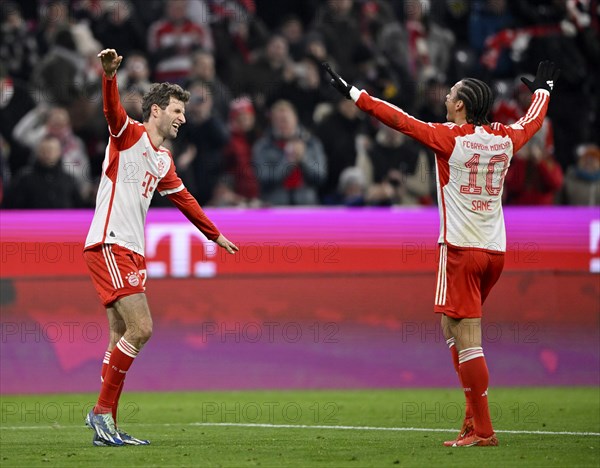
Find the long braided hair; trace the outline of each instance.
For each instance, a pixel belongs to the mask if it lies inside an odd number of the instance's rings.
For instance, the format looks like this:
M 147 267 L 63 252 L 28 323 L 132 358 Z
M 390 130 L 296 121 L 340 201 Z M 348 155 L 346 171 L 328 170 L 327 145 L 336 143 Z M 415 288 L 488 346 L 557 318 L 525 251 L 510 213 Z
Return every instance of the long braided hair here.
M 489 86 L 482 81 L 474 78 L 465 78 L 461 80 L 462 85 L 457 91 L 457 98 L 463 101 L 465 105 L 467 122 L 476 126 L 489 125 L 488 116 L 493 104 L 493 95 Z

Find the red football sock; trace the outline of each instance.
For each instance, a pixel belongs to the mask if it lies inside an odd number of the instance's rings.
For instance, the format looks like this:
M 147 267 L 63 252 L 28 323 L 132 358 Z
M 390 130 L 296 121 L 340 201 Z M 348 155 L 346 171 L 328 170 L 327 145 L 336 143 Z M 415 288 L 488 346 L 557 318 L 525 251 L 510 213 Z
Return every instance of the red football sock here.
M 117 413 L 120 396 L 124 385 L 124 379 L 117 393 L 116 400 L 112 408 L 112 415 L 116 426 L 117 423 Z M 103 382 L 107 372 L 110 359 L 111 353 L 110 351 L 106 351 L 102 366 L 101 382 Z
M 464 388 L 465 394 L 470 394 L 475 434 L 480 437 L 485 438 L 490 437 L 494 433 L 489 412 L 487 393 L 488 388 L 489 376 L 487 365 L 481 347 L 474 347 L 460 351 L 459 356 L 459 371 Z
M 107 350 L 106 352 L 105 350 L 105 355 L 102 363 L 101 376 L 101 382 L 103 382 L 105 378 L 107 370 L 108 370 L 108 366 L 110 359 L 111 353 L 112 352 Z
M 462 388 L 466 387 L 463 384 L 459 369 L 459 359 L 458 352 L 455 345 L 455 338 L 451 338 L 445 341 L 448 344 L 451 354 L 455 370 Z M 473 417 L 472 407 L 470 399 L 470 393 L 465 393 L 465 420 Z
M 130 344 L 123 338 L 121 338 L 112 352 L 108 366 L 97 403 L 93 410 L 95 414 L 111 412 L 116 401 L 119 390 L 127 372 L 138 353 L 138 350 Z
M 118 390 L 115 401 L 112 407 L 112 416 L 115 423 L 115 426 L 117 426 L 117 412 L 120 398 L 123 388 L 125 379 L 123 379 Z

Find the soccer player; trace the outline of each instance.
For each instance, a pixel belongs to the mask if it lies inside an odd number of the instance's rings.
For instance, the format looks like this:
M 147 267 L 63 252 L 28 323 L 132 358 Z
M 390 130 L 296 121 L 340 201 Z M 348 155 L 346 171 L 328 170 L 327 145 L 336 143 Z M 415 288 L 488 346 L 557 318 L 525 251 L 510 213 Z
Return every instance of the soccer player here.
M 109 344 L 102 365 L 102 387 L 96 404 L 86 417 L 86 424 L 95 431 L 93 444 L 97 446 L 148 445 L 149 441 L 134 438 L 116 426 L 117 408 L 126 373 L 152 333 L 152 320 L 145 294 L 146 272 L 144 254 L 144 228 L 146 215 L 155 190 L 167 197 L 208 238 L 233 255 L 239 248 L 220 233 L 185 187 L 176 173 L 172 156 L 162 145 L 165 140 L 175 138 L 181 125 L 185 124 L 185 104 L 191 95 L 176 84 L 165 83 L 155 84 L 143 97 L 143 124 L 128 117 L 121 104 L 117 85 L 116 72 L 123 58 L 113 49 L 105 49 L 98 54 L 103 68 L 103 107 L 110 134 L 97 196 L 95 212 L 85 244 L 84 255 L 93 283 L 107 312 L 110 331 Z
M 534 81 L 522 79 L 534 95 L 525 116 L 509 126 L 489 122 L 487 117 L 493 102 L 492 93 L 488 85 L 477 79 L 465 78 L 453 85 L 446 97 L 447 124 L 427 123 L 416 119 L 397 107 L 348 84 L 324 62 L 323 67 L 332 77 L 331 84 L 348 99 L 352 99 L 359 108 L 388 126 L 414 138 L 435 152 L 437 185 L 440 219 L 440 232 L 438 242 L 438 267 L 434 311 L 441 314 L 442 330 L 452 354 L 454 365 L 466 397 L 466 414 L 460 433 L 455 440 L 444 442 L 444 446 L 497 446 L 498 442 L 491 423 L 487 396 L 489 375 L 482 347 L 481 332 L 482 305 L 502 272 L 506 247 L 505 229 L 501 202 L 504 179 L 512 157 L 540 128 L 548 108 L 549 97 L 560 71 L 549 61 L 540 62 Z

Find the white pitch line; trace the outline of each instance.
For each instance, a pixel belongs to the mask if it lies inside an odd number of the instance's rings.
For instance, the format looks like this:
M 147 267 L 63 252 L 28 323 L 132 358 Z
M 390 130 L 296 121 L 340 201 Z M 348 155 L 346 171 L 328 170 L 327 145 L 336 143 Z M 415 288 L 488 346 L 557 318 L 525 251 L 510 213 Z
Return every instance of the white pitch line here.
M 287 429 L 313 429 L 336 430 L 375 431 L 410 432 L 455 432 L 455 429 L 405 427 L 385 427 L 363 426 L 327 425 L 278 424 L 256 423 L 222 423 L 200 422 L 193 422 L 191 423 L 163 423 L 159 424 L 143 423 L 132 423 L 131 426 L 142 427 L 154 427 L 159 426 L 163 427 L 176 426 L 217 427 L 235 427 L 258 428 Z M 506 430 L 496 430 L 495 432 L 499 433 L 533 435 L 559 435 L 582 436 L 600 436 L 599 432 L 546 431 Z M 71 429 L 75 428 L 79 429 L 79 426 L 63 426 L 57 425 L 43 426 L 0 426 L 0 429 L 11 430 L 61 429 Z
M 282 428 L 320 429 L 330 430 L 332 429 L 345 430 L 386 431 L 407 432 L 455 432 L 457 429 L 424 428 L 408 427 L 383 427 L 361 426 L 316 425 L 271 424 L 235 423 L 190 423 L 191 426 L 222 426 L 245 427 Z M 594 432 L 540 431 L 497 430 L 494 431 L 498 433 L 525 434 L 554 435 L 571 435 L 594 436 L 600 436 L 600 433 Z

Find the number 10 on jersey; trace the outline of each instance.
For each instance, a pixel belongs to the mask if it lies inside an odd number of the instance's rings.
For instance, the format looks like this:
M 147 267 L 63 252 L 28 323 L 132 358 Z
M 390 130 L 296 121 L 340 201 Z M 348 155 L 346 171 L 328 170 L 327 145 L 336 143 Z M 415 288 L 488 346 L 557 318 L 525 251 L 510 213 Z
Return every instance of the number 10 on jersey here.
M 500 194 L 503 184 L 509 159 L 507 155 L 503 153 L 491 157 L 487 166 L 486 180 L 485 187 L 487 193 L 491 196 L 496 196 Z M 479 164 L 481 155 L 476 153 L 464 164 L 469 170 L 469 185 L 460 185 L 460 192 L 464 194 L 478 195 L 482 193 L 482 187 L 477 184 L 477 176 L 479 169 Z M 499 174 L 499 182 L 497 186 L 494 186 L 494 173 Z

